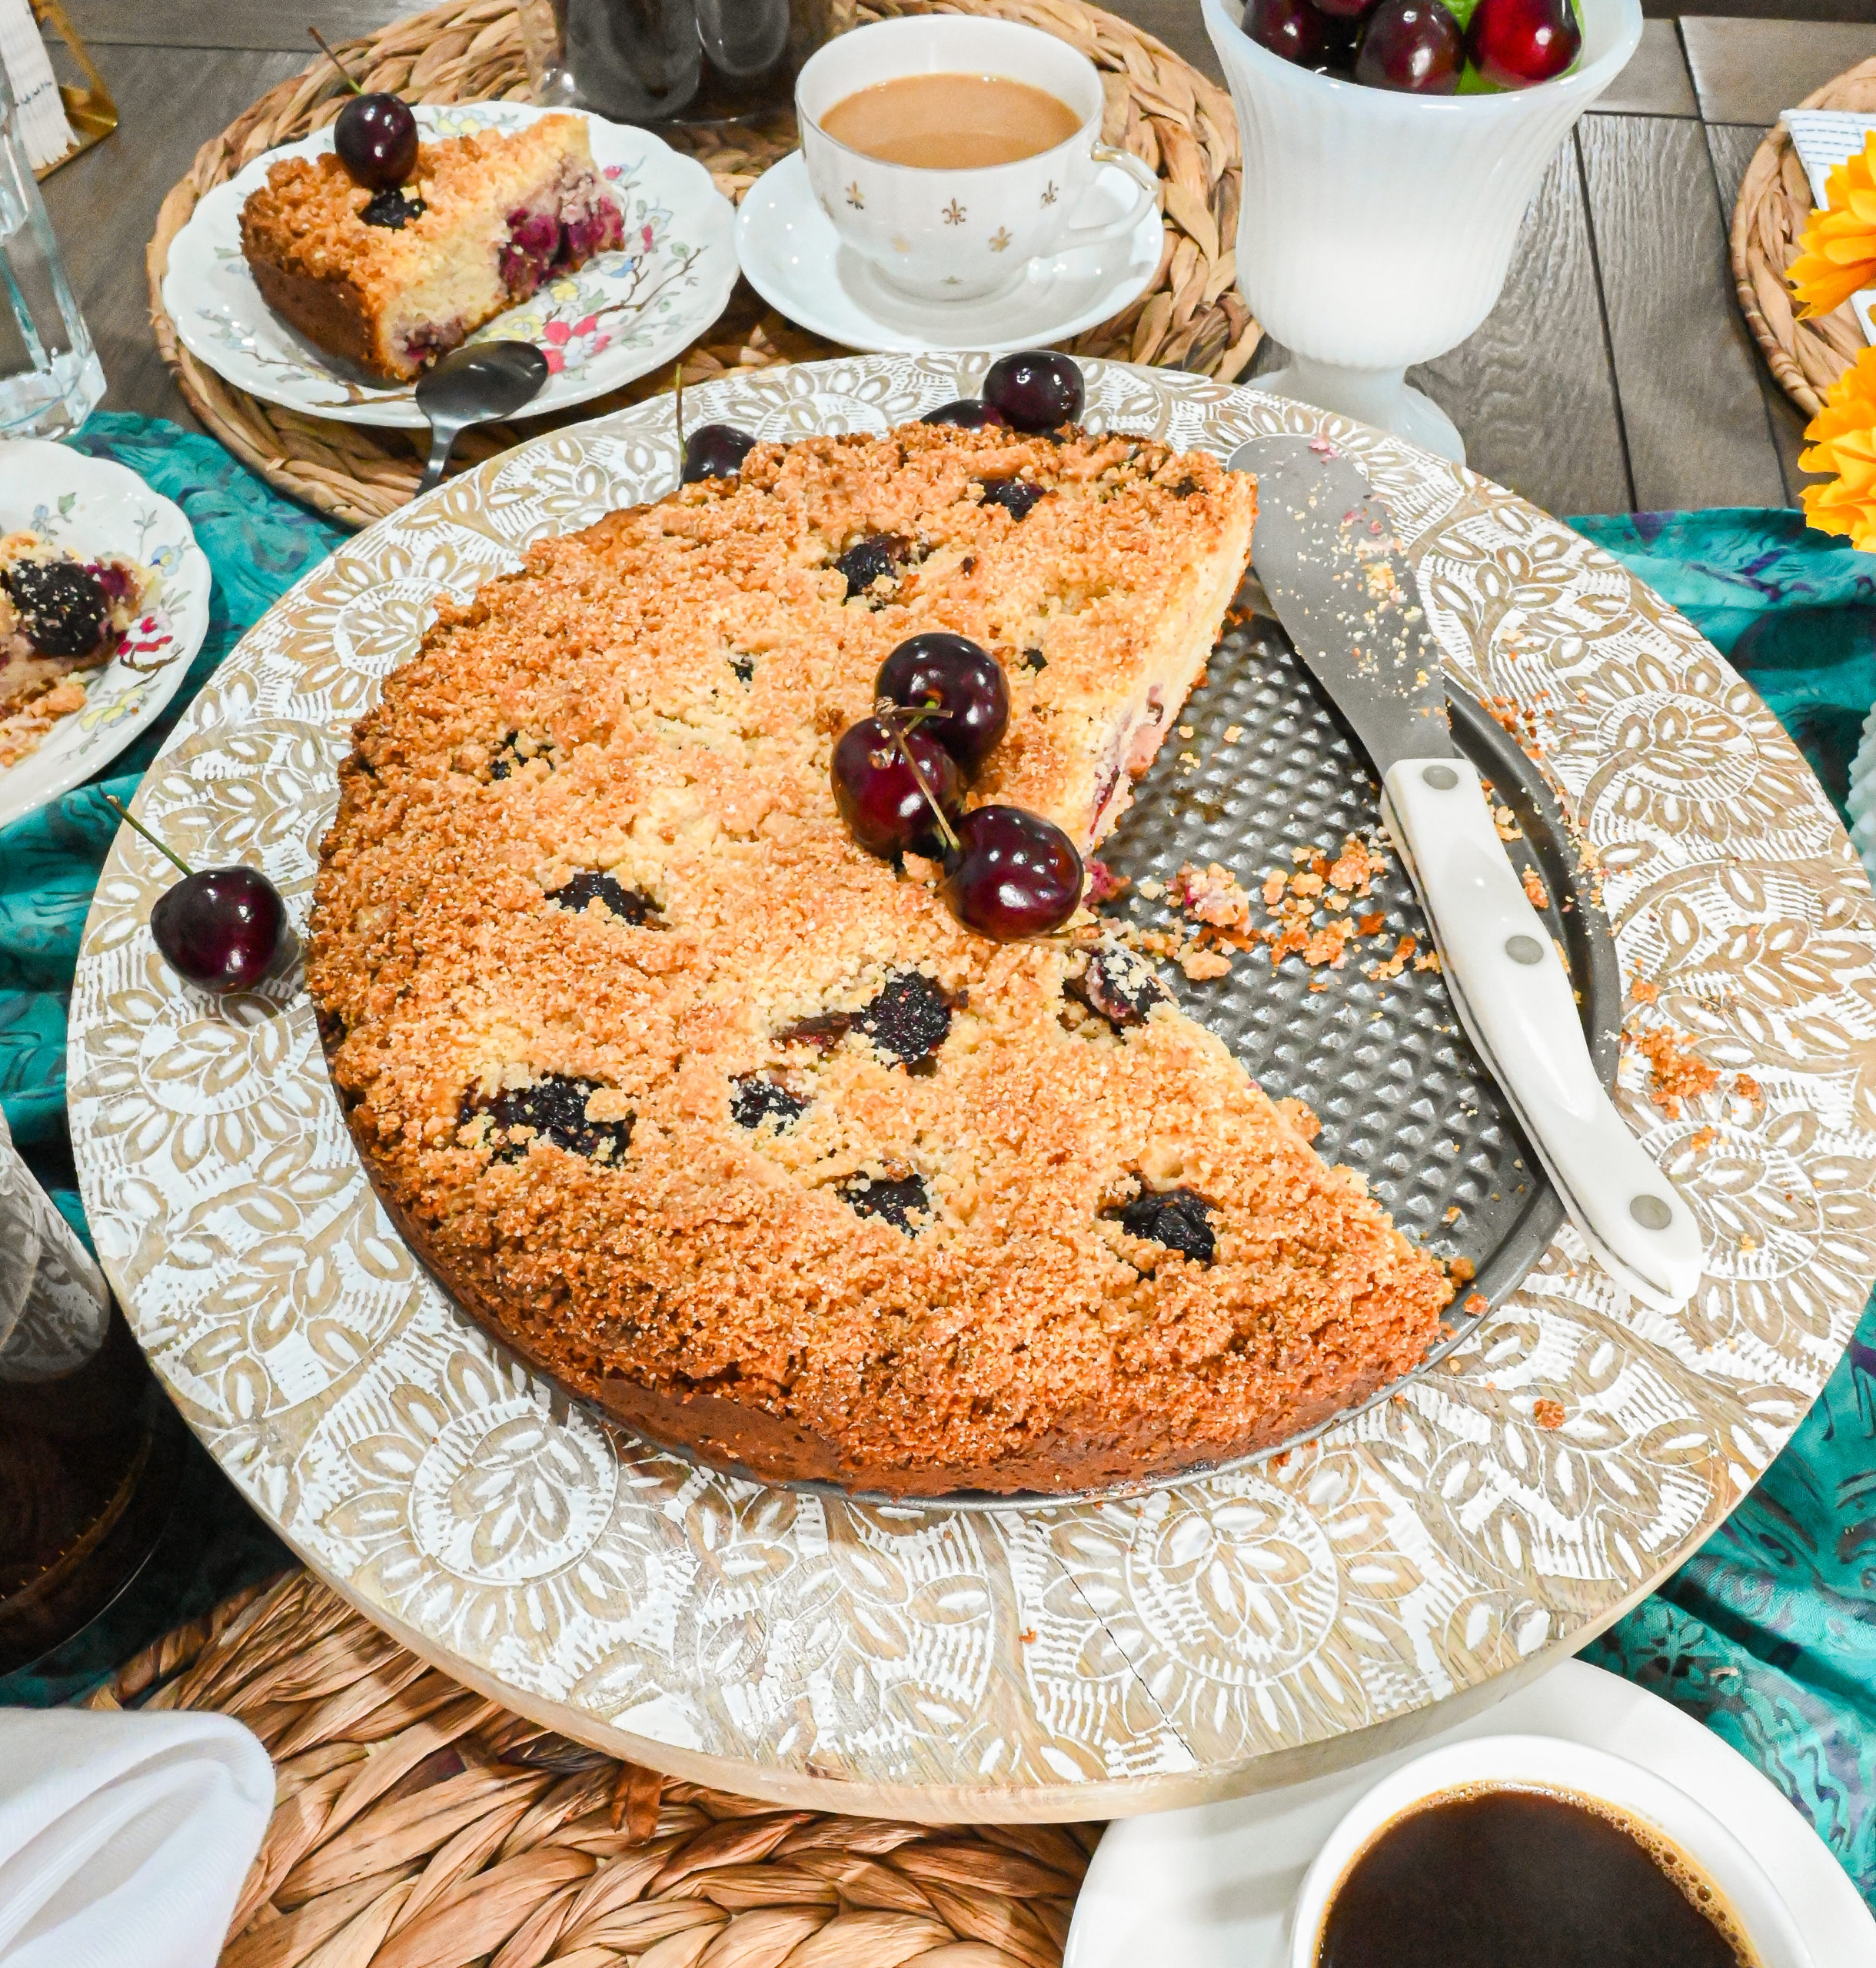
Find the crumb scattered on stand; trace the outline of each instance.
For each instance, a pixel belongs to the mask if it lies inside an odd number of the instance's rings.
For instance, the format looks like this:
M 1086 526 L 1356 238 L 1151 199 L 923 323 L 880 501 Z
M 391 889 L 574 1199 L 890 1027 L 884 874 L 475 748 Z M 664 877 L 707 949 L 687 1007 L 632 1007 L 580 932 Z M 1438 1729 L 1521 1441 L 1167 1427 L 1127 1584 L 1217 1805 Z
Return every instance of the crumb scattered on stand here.
M 1033 1627 L 1026 1627 L 1020 1631 L 1018 1636 L 1020 1643 L 1025 1645 L 1034 1644 L 1038 1637 L 1037 1630 Z
M 1649 1098 L 1668 1119 L 1680 1119 L 1683 1099 L 1699 1097 L 1711 1091 L 1720 1080 L 1718 1069 L 1684 1049 L 1681 1037 L 1670 1028 L 1661 1028 L 1641 1035 L 1636 1045 L 1650 1063 Z
M 1735 1094 L 1756 1106 L 1763 1107 L 1765 1102 L 1765 1097 L 1759 1083 L 1748 1075 L 1741 1072 L 1737 1075 L 1733 1089 Z
M 1632 982 L 1631 995 L 1638 1003 L 1651 1004 L 1657 1001 L 1660 994 L 1660 986 L 1652 981 L 1638 976 Z
M 1520 878 L 1526 896 L 1534 908 L 1541 910 L 1549 907 L 1549 896 L 1545 884 L 1535 869 L 1527 867 L 1521 871 Z
M 1702 1126 L 1690 1137 L 1688 1145 L 1690 1151 L 1697 1155 L 1705 1153 L 1713 1144 L 1717 1139 L 1717 1130 L 1711 1126 Z
M 1475 1291 L 1467 1295 L 1462 1304 L 1462 1310 L 1469 1315 L 1477 1316 L 1484 1314 L 1488 1308 L 1488 1304 L 1483 1293 Z
M 1538 1426 L 1547 1430 L 1557 1430 L 1563 1426 L 1566 1418 L 1566 1411 L 1561 1402 L 1552 1398 L 1544 1397 L 1537 1399 L 1533 1405 L 1533 1417 Z

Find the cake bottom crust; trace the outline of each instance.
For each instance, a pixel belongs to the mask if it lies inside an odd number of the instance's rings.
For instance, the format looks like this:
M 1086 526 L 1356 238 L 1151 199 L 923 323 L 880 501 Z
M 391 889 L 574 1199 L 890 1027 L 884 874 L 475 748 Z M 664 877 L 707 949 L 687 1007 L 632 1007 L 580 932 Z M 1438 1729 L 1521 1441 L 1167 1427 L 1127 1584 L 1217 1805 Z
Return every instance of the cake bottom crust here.
M 266 304 L 324 352 L 351 364 L 378 382 L 393 387 L 411 379 L 416 370 L 391 368 L 379 343 L 377 321 L 358 287 L 344 278 L 318 279 L 292 272 L 271 259 L 256 254 L 248 261 L 261 298 Z
M 1173 1441 L 1149 1418 L 1135 1417 L 1119 1427 L 1109 1414 L 1065 1412 L 1033 1446 L 987 1464 L 961 1463 L 925 1468 L 857 1462 L 817 1431 L 766 1409 L 706 1392 L 674 1395 L 620 1376 L 590 1377 L 531 1344 L 516 1328 L 511 1308 L 461 1273 L 447 1277 L 421 1222 L 402 1205 L 362 1142 L 360 1152 L 376 1195 L 407 1245 L 454 1302 L 522 1365 L 597 1405 L 615 1421 L 654 1446 L 730 1475 L 783 1484 L 824 1483 L 853 1492 L 929 1498 L 966 1494 L 1073 1495 L 1192 1475 L 1279 1446 L 1342 1416 L 1418 1365 L 1427 1344 L 1425 1336 L 1405 1354 L 1382 1355 L 1309 1398 L 1273 1403 L 1252 1428 Z

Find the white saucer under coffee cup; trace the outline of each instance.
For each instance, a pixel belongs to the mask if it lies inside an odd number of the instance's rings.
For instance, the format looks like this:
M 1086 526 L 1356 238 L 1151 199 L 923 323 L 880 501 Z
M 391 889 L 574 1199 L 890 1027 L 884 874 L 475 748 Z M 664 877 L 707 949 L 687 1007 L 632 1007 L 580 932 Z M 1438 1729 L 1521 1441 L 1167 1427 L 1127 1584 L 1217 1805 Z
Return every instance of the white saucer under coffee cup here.
M 1725 1902 L 1753 1949 L 1759 1968 L 1828 1968 L 1815 1962 L 1776 1887 L 1743 1843 L 1685 1790 L 1625 1758 L 1557 1737 L 1502 1734 L 1457 1742 L 1413 1760 L 1369 1789 L 1343 1817 L 1308 1870 L 1292 1908 L 1288 1931 L 1287 1968 L 1317 1968 L 1325 1918 L 1338 1889 L 1358 1857 L 1387 1826 L 1415 1807 L 1453 1792 L 1489 1786 L 1535 1790 L 1602 1803 L 1660 1834 L 1703 1873 Z
M 1089 60 L 1056 36 L 1018 23 L 973 16 L 930 15 L 876 22 L 836 38 L 812 56 L 797 78 L 795 104 L 810 188 L 843 242 L 866 260 L 890 287 L 920 301 L 943 302 L 981 299 L 1014 285 L 1036 255 L 1127 238 L 1159 196 L 1156 178 L 1143 161 L 1099 141 L 1104 98 L 1097 71 Z M 989 75 L 1027 84 L 1055 96 L 1079 118 L 1075 135 L 1051 148 L 1012 162 L 966 168 L 934 168 L 889 163 L 859 152 L 827 135 L 820 120 L 835 105 L 865 88 L 913 75 Z M 1124 211 L 1096 223 L 1076 224 L 1076 211 L 1100 175 L 1123 172 L 1133 181 Z

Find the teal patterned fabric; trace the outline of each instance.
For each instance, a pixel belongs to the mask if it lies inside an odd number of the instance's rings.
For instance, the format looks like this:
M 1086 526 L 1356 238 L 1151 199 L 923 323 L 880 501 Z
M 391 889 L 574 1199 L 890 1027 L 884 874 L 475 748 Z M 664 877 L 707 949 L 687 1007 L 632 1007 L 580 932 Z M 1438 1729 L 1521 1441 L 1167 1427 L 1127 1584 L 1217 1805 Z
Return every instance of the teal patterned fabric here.
M 1586 1651 L 1702 1720 L 1764 1771 L 1816 1826 L 1868 1899 L 1876 1905 L 1876 1304 L 1823 1395 L 1788 1449 L 1725 1528 L 1656 1594 Z M 1806 530 L 1795 513 L 1740 510 L 1585 518 L 1573 522 L 1681 609 L 1743 670 L 1802 746 L 1841 811 L 1847 761 L 1876 692 L 1876 560 Z M 64 1132 L 64 1042 L 67 999 L 86 906 L 116 823 L 100 794 L 128 796 L 168 727 L 164 722 L 105 770 L 111 774 L 0 833 L 0 1088 L 9 1123 L 70 1215 L 81 1225 Z M 125 462 L 187 510 L 216 575 L 211 632 L 171 718 L 258 614 L 343 536 L 264 488 L 211 441 L 161 423 L 107 414 L 94 418 L 77 440 L 82 448 Z

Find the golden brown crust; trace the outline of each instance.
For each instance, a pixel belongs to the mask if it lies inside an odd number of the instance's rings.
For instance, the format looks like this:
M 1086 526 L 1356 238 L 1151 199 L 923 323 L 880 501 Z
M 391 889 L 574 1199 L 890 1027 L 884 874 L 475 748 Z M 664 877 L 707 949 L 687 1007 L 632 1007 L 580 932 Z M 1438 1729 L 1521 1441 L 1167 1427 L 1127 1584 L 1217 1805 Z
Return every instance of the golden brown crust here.
M 759 448 L 737 482 L 710 482 L 532 550 L 527 569 L 444 614 L 361 726 L 322 854 L 308 975 L 355 1140 L 407 1237 L 463 1305 L 532 1363 L 654 1438 L 762 1475 L 912 1494 L 964 1489 L 1074 1491 L 1236 1456 L 1314 1424 L 1415 1363 L 1450 1291 L 1344 1172 L 1327 1168 L 1216 1041 L 1164 1005 L 1124 1029 L 1064 1006 L 1073 950 L 1056 943 L 991 944 L 961 929 L 916 863 L 903 876 L 856 849 L 835 814 L 826 775 L 833 736 L 866 710 L 876 664 L 907 633 L 943 625 L 983 641 L 1011 675 L 1013 728 L 973 794 L 1048 812 L 1086 838 L 1099 815 L 1097 780 L 1149 680 L 1189 653 L 1192 615 L 1242 569 L 1254 508 L 1249 481 L 1138 439 L 1049 440 L 914 427 L 889 435 Z M 1202 1196 L 1216 1239 L 1209 1264 L 1129 1231 L 1119 1214 L 1142 1191 Z M 879 1012 L 884 986 L 917 997 L 943 1040 L 910 1072 Z M 895 572 L 865 597 L 832 564 L 857 538 L 907 542 Z M 656 906 L 647 921 L 552 899 L 574 873 Z M 572 1088 L 567 1146 L 527 1135 L 512 1104 Z M 1047 492 L 1022 521 L 982 500 L 983 484 L 1016 472 Z M 798 1113 L 738 1106 L 750 1085 L 785 1088 Z M 793 1029 L 833 1015 L 850 1028 L 804 1042 Z
M 241 247 L 264 300 L 317 344 L 388 384 L 409 380 L 441 349 L 454 344 L 512 303 L 501 270 L 512 214 L 537 208 L 557 213 L 560 198 L 600 197 L 584 118 L 556 113 L 510 132 L 462 135 L 422 145 L 406 191 L 423 209 L 399 227 L 367 222 L 372 192 L 354 181 L 334 153 L 280 160 L 242 205 Z

